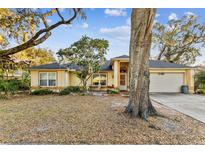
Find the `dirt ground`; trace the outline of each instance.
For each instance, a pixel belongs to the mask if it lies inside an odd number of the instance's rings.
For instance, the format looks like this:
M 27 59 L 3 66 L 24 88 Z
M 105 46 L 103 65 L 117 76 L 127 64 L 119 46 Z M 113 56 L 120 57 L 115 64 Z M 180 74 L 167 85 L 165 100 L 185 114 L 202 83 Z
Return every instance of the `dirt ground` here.
M 0 100 L 0 143 L 3 144 L 205 144 L 205 124 L 191 118 L 178 112 L 156 103 L 153 104 L 160 113 L 166 116 L 166 118 L 158 117 L 153 117 L 149 118 L 149 122 L 147 122 L 137 118 L 132 118 L 124 112 L 128 99 L 121 96 L 56 96 L 51 95 L 47 96 L 27 96 L 5 100 Z

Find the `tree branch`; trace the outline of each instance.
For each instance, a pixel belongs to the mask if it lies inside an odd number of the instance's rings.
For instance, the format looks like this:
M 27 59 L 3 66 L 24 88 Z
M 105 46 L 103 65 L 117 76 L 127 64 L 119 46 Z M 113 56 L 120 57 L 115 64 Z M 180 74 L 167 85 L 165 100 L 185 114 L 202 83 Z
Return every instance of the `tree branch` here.
M 3 57 L 11 55 L 26 49 L 38 45 L 48 39 L 48 38 L 51 34 L 51 31 L 57 27 L 63 24 L 70 24 L 77 16 L 80 9 L 72 9 L 74 13 L 72 17 L 71 16 L 68 20 L 62 21 L 60 21 L 50 26 L 47 23 L 45 16 L 47 16 L 47 14 L 51 13 L 51 12 L 44 14 L 44 17 L 42 19 L 44 23 L 45 27 L 45 28 L 38 31 L 34 36 L 24 43 L 15 47 L 9 49 L 1 50 L 0 51 L 0 57 Z M 45 35 L 42 34 L 46 33 L 45 34 Z M 44 36 L 41 36 L 42 35 Z
M 59 17 L 60 17 L 63 22 L 65 21 L 63 17 L 60 13 L 58 8 L 56 8 L 57 13 Z

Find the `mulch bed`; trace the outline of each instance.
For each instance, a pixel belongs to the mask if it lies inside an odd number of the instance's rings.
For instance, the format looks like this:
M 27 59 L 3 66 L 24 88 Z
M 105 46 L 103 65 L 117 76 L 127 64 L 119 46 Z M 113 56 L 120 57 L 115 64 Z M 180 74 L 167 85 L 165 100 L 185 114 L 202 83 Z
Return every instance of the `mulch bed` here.
M 166 117 L 150 117 L 148 122 L 145 121 L 138 118 L 133 118 L 123 112 L 128 101 L 128 98 L 120 96 L 57 96 L 49 95 L 47 96 L 28 96 L 18 97 L 14 99 L 0 100 L 0 143 L 3 144 L 205 144 L 205 124 L 191 118 L 176 111 L 156 103 L 154 105 L 158 111 Z

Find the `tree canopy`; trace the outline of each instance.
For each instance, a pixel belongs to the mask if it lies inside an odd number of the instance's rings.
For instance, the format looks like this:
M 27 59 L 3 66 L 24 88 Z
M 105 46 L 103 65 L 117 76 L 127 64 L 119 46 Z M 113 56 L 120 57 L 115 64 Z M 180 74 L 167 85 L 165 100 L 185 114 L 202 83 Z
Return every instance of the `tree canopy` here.
M 196 89 L 199 88 L 205 88 L 205 71 L 203 71 L 205 70 L 201 71 L 195 74 L 195 85 Z
M 103 39 L 93 39 L 89 37 L 85 36 L 81 36 L 83 37 L 78 41 L 72 44 L 71 45 L 70 47 L 63 49 L 59 50 L 59 51 L 57 54 L 61 57 L 64 62 L 68 62 L 75 65 L 79 67 L 79 72 L 78 70 L 77 74 L 81 81 L 85 89 L 87 82 L 87 80 L 91 77 L 93 73 L 95 73 L 99 71 L 101 66 L 105 63 L 105 55 L 108 49 L 109 45 L 108 41 Z
M 46 64 L 53 62 L 55 62 L 56 61 L 54 55 L 54 54 L 51 50 L 43 48 L 31 48 L 27 49 L 21 52 L 15 54 L 11 56 L 11 58 L 17 61 L 23 61 L 28 62 L 30 66 L 35 66 L 39 65 Z
M 8 56 L 35 46 L 41 44 L 51 36 L 51 31 L 61 25 L 65 24 L 70 25 L 79 15 L 82 19 L 86 19 L 85 13 L 81 10 L 83 9 L 66 9 L 66 10 L 63 15 L 60 11 L 60 10 L 56 8 L 50 9 L 2 9 L 4 8 L 0 9 L 0 57 L 8 57 Z M 49 24 L 47 20 L 49 16 L 53 16 L 55 15 L 59 17 L 59 19 L 55 23 Z M 11 48 L 11 44 L 16 44 L 16 46 L 12 47 Z M 43 27 L 39 25 L 42 23 Z
M 201 46 L 203 46 L 205 41 L 205 26 L 204 24 L 200 24 L 197 19 L 197 16 L 193 14 L 189 14 L 185 15 L 180 19 L 175 20 L 175 19 L 167 21 L 169 22 L 165 24 L 157 23 L 155 23 L 153 30 L 153 37 L 154 35 L 153 41 L 156 46 L 159 50 L 159 54 L 157 57 L 158 60 L 163 60 L 168 62 L 172 62 L 180 64 L 192 64 L 196 61 L 196 57 L 201 55 L 200 50 Z
M 29 67 L 29 66 L 33 66 L 38 65 L 50 63 L 55 61 L 55 58 L 52 51 L 47 49 L 39 48 L 30 48 L 23 51 L 10 56 L 10 58 L 8 59 L 0 59 L 0 74 L 1 76 L 6 73 L 11 73 L 18 70 L 23 70 Z

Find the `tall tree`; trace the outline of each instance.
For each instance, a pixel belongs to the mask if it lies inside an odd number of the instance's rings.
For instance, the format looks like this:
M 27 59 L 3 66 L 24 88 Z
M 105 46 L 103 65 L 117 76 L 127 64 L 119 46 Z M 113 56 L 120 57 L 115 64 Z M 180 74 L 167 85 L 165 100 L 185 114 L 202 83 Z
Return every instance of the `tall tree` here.
M 43 48 L 30 48 L 28 49 L 27 49 L 21 52 L 15 54 L 11 56 L 11 58 L 17 61 L 25 61 L 25 62 L 29 63 L 29 65 L 33 66 L 45 64 L 52 63 L 50 62 L 55 62 L 56 60 L 55 61 L 54 53 L 50 50 Z
M 25 70 L 30 66 L 34 66 L 44 64 L 50 63 L 55 61 L 55 56 L 54 58 L 53 52 L 47 49 L 39 48 L 30 48 L 23 51 L 10 56 L 10 58 L 8 59 L 4 59 L 0 60 L 0 76 L 8 76 L 8 74 L 12 74 L 16 71 Z
M 153 41 L 156 46 L 159 50 L 159 54 L 157 57 L 158 60 L 163 60 L 168 62 L 172 62 L 180 64 L 191 64 L 195 63 L 196 59 L 196 57 L 201 55 L 200 50 L 200 48 L 204 45 L 205 39 L 205 25 L 198 22 L 197 17 L 196 15 L 190 13 L 185 15 L 180 19 L 173 19 L 168 21 L 168 23 L 164 24 L 159 23 L 155 23 L 153 30 Z
M 132 9 L 131 22 L 131 31 L 130 46 L 129 53 L 130 57 L 129 62 L 130 82 L 129 103 L 126 109 L 126 111 L 136 118 L 138 116 L 145 119 L 147 119 L 149 115 L 156 114 L 156 111 L 152 105 L 151 102 L 149 94 L 149 85 L 150 81 L 149 76 L 150 76 L 149 71 L 149 61 L 151 44 L 152 36 L 152 30 L 154 18 L 156 13 L 156 9 L 151 8 L 149 9 Z
M 65 24 L 70 25 L 79 15 L 81 18 L 85 18 L 85 15 L 83 11 L 82 13 L 82 9 L 69 9 L 65 12 L 62 14 L 59 9 L 55 8 L 57 9 L 1 9 L 0 12 L 0 57 L 8 57 L 8 56 L 37 45 L 41 44 L 51 36 L 51 31 L 61 25 Z M 60 19 L 53 23 L 52 24 L 48 23 L 48 17 L 53 16 L 55 15 L 59 17 L 59 18 Z M 10 45 L 10 40 L 14 40 L 17 44 L 15 47 L 8 48 L 8 45 Z M 40 27 L 40 23 L 42 23 L 44 27 Z M 67 15 L 66 14 L 67 11 Z
M 104 64 L 105 60 L 105 55 L 108 49 L 109 45 L 108 41 L 103 39 L 93 39 L 89 37 L 85 36 L 83 36 L 80 40 L 72 44 L 69 48 L 62 49 L 57 53 L 62 58 L 64 62 L 69 62 L 71 66 L 73 64 L 80 68 L 77 70 L 77 75 L 81 81 L 81 82 L 83 86 L 86 90 L 87 82 L 93 74 L 93 73 L 97 73 L 100 69 L 100 67 Z

